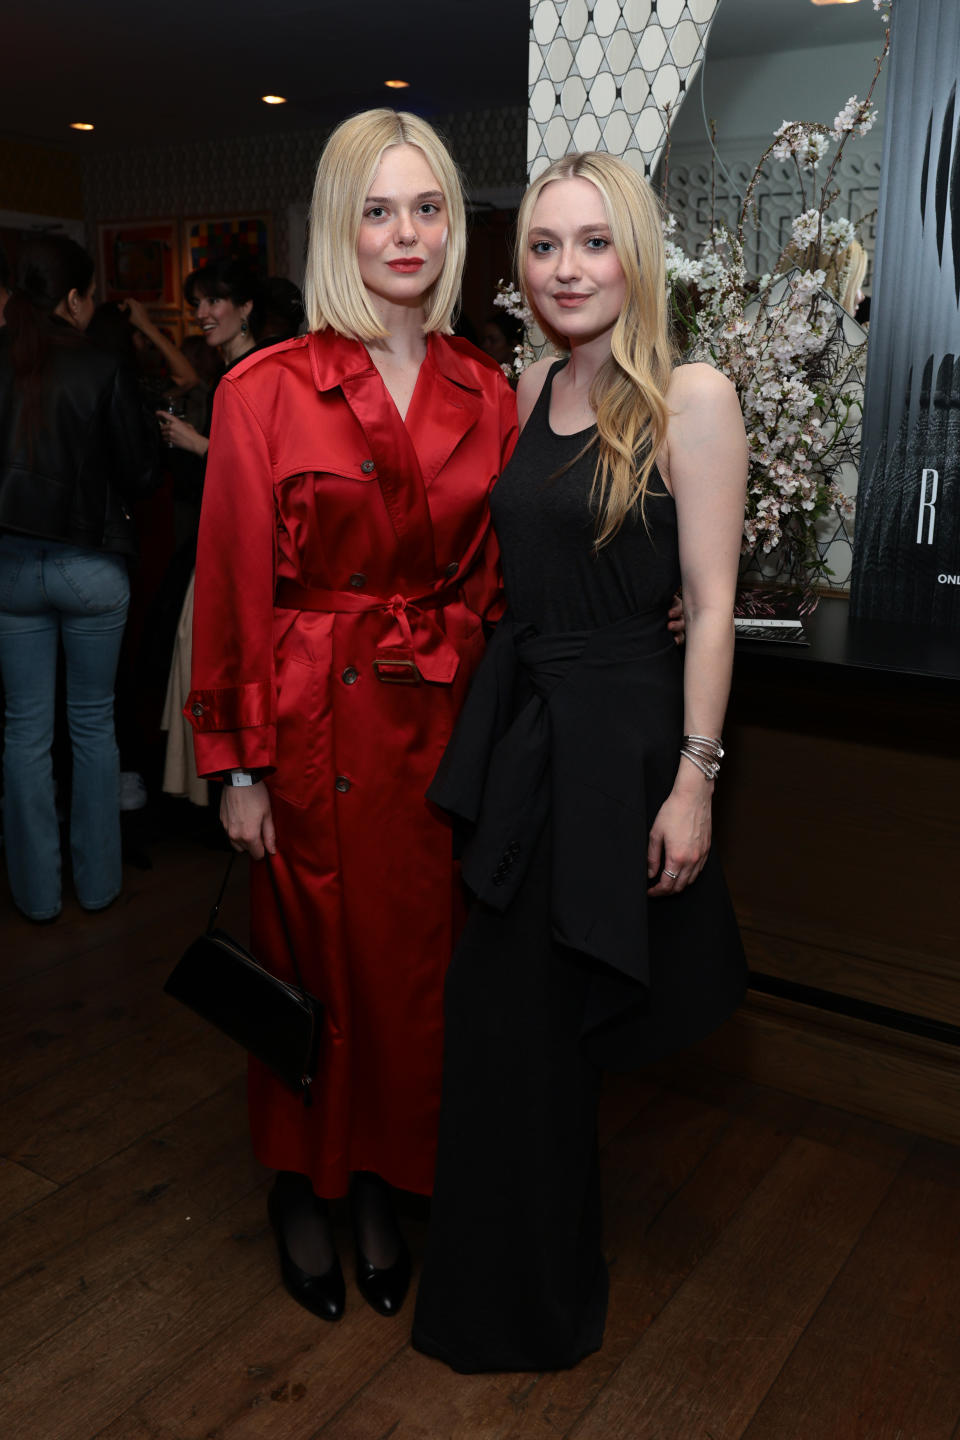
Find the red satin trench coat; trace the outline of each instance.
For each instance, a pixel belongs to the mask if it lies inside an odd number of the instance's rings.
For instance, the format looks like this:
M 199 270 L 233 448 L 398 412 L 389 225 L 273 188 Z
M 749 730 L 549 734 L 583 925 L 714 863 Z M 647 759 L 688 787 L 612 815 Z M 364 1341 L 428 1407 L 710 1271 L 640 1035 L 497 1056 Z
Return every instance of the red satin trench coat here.
M 344 1194 L 351 1170 L 372 1169 L 397 1186 L 428 1193 L 432 1185 L 441 1070 L 443 980 L 462 912 L 449 828 L 424 798 L 484 646 L 482 619 L 496 618 L 501 603 L 498 556 L 489 518 L 488 495 L 516 438 L 515 397 L 496 366 L 465 341 L 433 335 L 404 422 L 362 344 L 327 331 L 283 344 L 238 364 L 222 380 L 216 396 L 198 548 L 192 691 L 184 711 L 193 724 L 198 771 L 206 776 L 231 768 L 266 768 L 277 833 L 276 875 L 305 983 L 328 1007 L 312 1109 L 253 1061 L 248 1092 L 255 1152 L 265 1165 L 307 1173 L 321 1196 Z M 253 949 L 280 974 L 292 974 L 268 877 L 255 862 L 251 882 Z

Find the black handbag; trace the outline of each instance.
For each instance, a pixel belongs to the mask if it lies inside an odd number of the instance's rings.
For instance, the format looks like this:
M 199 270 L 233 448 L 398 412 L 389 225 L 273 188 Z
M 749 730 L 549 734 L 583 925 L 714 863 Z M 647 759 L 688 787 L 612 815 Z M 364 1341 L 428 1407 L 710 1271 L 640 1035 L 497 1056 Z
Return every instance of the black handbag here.
M 302 1093 L 305 1104 L 310 1105 L 310 1087 L 315 1074 L 324 1013 L 324 1005 L 306 991 L 286 923 L 269 854 L 265 857 L 296 979 L 296 987 L 265 969 L 248 951 L 224 931 L 214 928 L 235 858 L 232 854 L 205 932 L 190 944 L 164 986 L 165 992 L 188 1007 L 259 1059 L 292 1089 Z

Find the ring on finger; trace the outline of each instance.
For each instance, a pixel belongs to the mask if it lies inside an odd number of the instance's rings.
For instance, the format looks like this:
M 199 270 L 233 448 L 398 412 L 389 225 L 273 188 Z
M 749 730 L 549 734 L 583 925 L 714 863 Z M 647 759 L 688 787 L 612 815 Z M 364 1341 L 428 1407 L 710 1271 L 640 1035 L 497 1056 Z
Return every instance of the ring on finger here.
M 678 878 L 679 872 L 673 872 L 665 868 L 664 867 L 663 874 L 673 880 L 675 880 Z

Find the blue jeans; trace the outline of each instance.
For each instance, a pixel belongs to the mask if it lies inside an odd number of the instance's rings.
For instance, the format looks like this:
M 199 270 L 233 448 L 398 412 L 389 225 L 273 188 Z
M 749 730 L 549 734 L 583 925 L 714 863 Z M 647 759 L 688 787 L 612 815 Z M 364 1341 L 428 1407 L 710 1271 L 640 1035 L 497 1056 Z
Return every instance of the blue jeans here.
M 70 839 L 75 889 L 81 905 L 90 910 L 104 908 L 121 890 L 121 846 L 119 804 L 119 758 L 114 729 L 114 682 L 130 597 L 125 559 L 91 549 L 0 533 L 0 665 L 6 701 L 4 757 L 4 843 L 10 887 L 16 905 L 33 920 L 51 919 L 61 906 L 61 860 L 52 763 L 58 649 L 62 639 L 66 662 L 66 702 L 73 761 Z

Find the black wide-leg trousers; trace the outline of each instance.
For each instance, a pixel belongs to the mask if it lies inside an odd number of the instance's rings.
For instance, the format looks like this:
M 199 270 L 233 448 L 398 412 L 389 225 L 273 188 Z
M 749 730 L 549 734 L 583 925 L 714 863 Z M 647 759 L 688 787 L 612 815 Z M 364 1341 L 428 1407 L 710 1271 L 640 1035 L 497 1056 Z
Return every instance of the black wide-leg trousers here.
M 523 886 L 504 915 L 476 902 L 451 964 L 446 985 L 446 1036 L 438 1162 L 426 1256 L 415 1313 L 413 1344 L 461 1372 L 546 1370 L 569 1367 L 601 1345 L 606 1314 L 607 1276 L 602 1250 L 597 1118 L 601 1070 L 582 1055 L 580 1039 L 590 962 L 552 940 L 550 922 L 550 839 L 544 834 Z

